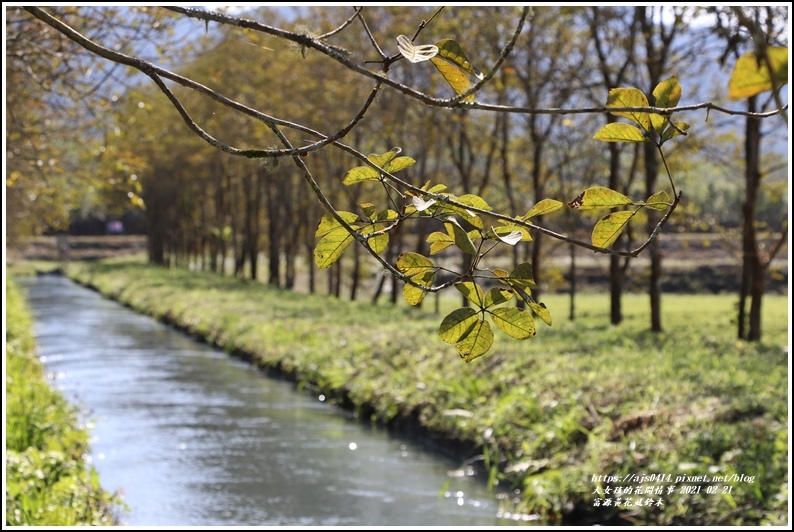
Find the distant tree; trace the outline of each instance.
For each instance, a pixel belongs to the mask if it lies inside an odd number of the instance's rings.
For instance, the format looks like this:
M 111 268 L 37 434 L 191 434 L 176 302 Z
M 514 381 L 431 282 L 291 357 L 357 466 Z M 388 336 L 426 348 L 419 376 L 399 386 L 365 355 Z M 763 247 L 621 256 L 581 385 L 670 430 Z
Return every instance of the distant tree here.
M 742 264 L 738 316 L 738 338 L 759 342 L 762 336 L 761 311 L 766 279 L 771 262 L 784 246 L 788 236 L 787 222 L 782 222 L 782 231 L 770 249 L 766 251 L 758 236 L 757 221 L 758 215 L 757 206 L 763 178 L 769 171 L 763 169 L 761 153 L 763 134 L 760 120 L 755 116 L 759 111 L 772 107 L 783 107 L 780 90 L 788 81 L 788 45 L 786 29 L 788 17 L 788 8 L 764 6 L 760 7 L 736 7 L 711 10 L 716 16 L 716 30 L 727 42 L 722 62 L 732 56 L 736 62 L 729 86 L 731 98 L 746 99 L 748 113 L 744 129 L 745 195 L 742 207 Z M 779 117 L 787 122 L 788 114 L 781 110 Z M 750 301 L 749 313 L 747 307 L 748 297 Z

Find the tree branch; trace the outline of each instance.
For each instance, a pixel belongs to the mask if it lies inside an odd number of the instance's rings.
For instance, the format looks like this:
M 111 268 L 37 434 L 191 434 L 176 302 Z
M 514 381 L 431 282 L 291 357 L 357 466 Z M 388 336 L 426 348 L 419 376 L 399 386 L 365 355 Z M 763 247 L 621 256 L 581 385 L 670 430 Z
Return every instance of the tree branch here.
M 198 9 L 173 6 L 164 8 L 194 18 L 207 21 L 213 21 L 238 27 L 250 29 L 282 38 L 316 50 L 328 56 L 353 71 L 381 82 L 427 105 L 444 108 L 460 108 L 499 112 L 526 114 L 587 114 L 613 112 L 645 112 L 666 115 L 676 112 L 703 109 L 718 111 L 730 115 L 752 116 L 764 118 L 788 109 L 788 103 L 782 108 L 766 113 L 752 113 L 724 108 L 711 103 L 704 103 L 673 108 L 643 107 L 608 108 L 604 106 L 598 107 L 567 109 L 517 107 L 471 102 L 458 101 L 458 97 L 446 99 L 434 98 L 363 67 L 353 62 L 344 54 L 335 48 L 320 42 L 310 36 L 293 33 L 246 19 L 242 19 L 218 13 L 203 11 Z

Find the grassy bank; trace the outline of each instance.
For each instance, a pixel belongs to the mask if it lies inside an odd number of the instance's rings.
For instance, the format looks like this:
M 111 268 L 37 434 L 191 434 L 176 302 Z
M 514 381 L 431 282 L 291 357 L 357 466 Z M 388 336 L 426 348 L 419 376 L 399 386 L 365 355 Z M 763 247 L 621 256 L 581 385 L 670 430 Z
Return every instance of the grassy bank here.
M 88 451 L 88 434 L 85 429 L 79 428 L 77 413 L 60 394 L 50 388 L 44 374 L 44 368 L 36 356 L 31 318 L 23 294 L 10 279 L 6 285 L 6 395 L 5 399 L 6 419 L 6 525 L 71 526 L 114 525 L 112 505 L 116 502 L 113 497 L 101 490 L 95 470 L 87 468 L 82 456 Z
M 287 374 L 298 383 L 359 411 L 362 417 L 432 437 L 481 468 L 490 480 L 521 491 L 512 511 L 539 514 L 553 522 L 567 519 L 665 524 L 786 524 L 788 495 L 787 392 L 787 299 L 779 296 L 765 299 L 765 342 L 759 345 L 736 342 L 733 324 L 735 298 L 716 296 L 664 296 L 664 334 L 647 333 L 647 297 L 626 296 L 626 322 L 617 328 L 608 325 L 607 296 L 582 296 L 577 300 L 578 318 L 573 324 L 564 318 L 568 305 L 562 296 L 544 299 L 556 321 L 551 329 L 542 325 L 536 337 L 522 343 L 499 335 L 490 354 L 466 365 L 436 334 L 440 318 L 426 309 L 390 308 L 273 290 L 259 283 L 179 270 L 165 270 L 127 261 L 69 265 L 66 273 L 110 296 L 264 366 Z M 665 475 L 664 479 L 640 479 L 641 475 Z M 621 481 L 604 481 L 599 475 L 617 476 Z M 457 299 L 443 303 L 450 311 Z

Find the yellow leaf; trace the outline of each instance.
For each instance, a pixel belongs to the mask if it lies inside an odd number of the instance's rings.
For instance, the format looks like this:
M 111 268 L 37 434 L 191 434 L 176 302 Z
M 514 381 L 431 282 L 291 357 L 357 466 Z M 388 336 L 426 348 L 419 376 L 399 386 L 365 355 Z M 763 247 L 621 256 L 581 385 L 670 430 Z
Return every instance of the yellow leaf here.
M 733 99 L 747 98 L 774 88 L 766 62 L 757 58 L 755 52 L 748 52 L 738 59 L 729 83 L 729 96 Z M 780 86 L 788 84 L 788 47 L 768 47 L 767 52 L 769 61 L 772 66 L 776 83 Z

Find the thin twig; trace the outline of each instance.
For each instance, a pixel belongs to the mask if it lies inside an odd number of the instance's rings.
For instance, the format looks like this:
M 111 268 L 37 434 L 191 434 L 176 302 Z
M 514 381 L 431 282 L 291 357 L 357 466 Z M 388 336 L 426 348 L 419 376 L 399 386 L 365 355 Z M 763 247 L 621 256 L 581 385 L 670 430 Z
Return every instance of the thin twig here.
M 292 122 L 276 118 L 231 99 L 201 84 L 146 61 L 117 52 L 104 47 L 87 38 L 72 28 L 37 7 L 24 7 L 29 12 L 88 50 L 106 59 L 135 68 L 153 79 L 174 105 L 191 130 L 210 144 L 230 154 L 252 158 L 279 157 L 306 153 L 317 150 L 345 136 L 362 118 L 374 100 L 381 85 L 377 83 L 362 107 L 349 124 L 331 136 L 326 136 Z M 155 76 L 168 79 L 203 94 L 220 103 L 258 120 L 268 125 L 275 124 L 313 134 L 322 140 L 313 144 L 299 148 L 294 151 L 285 150 L 241 149 L 227 145 L 214 138 L 197 125 L 162 81 L 158 81 Z
M 317 37 L 318 40 L 324 40 L 342 31 L 354 21 L 359 15 L 363 9 L 363 7 L 354 7 L 355 13 L 349 18 L 341 25 L 336 29 L 324 34 Z
M 512 51 L 524 27 L 526 20 L 530 13 L 531 7 L 525 6 L 511 38 L 505 46 L 499 56 L 497 60 L 487 74 L 480 80 L 466 91 L 452 98 L 451 101 L 462 101 L 469 96 L 476 93 L 479 89 L 492 79 Z
M 365 32 L 369 39 L 371 43 L 384 62 L 388 59 L 388 56 L 383 52 L 374 36 L 370 30 L 360 10 L 358 11 L 357 17 L 363 25 Z

